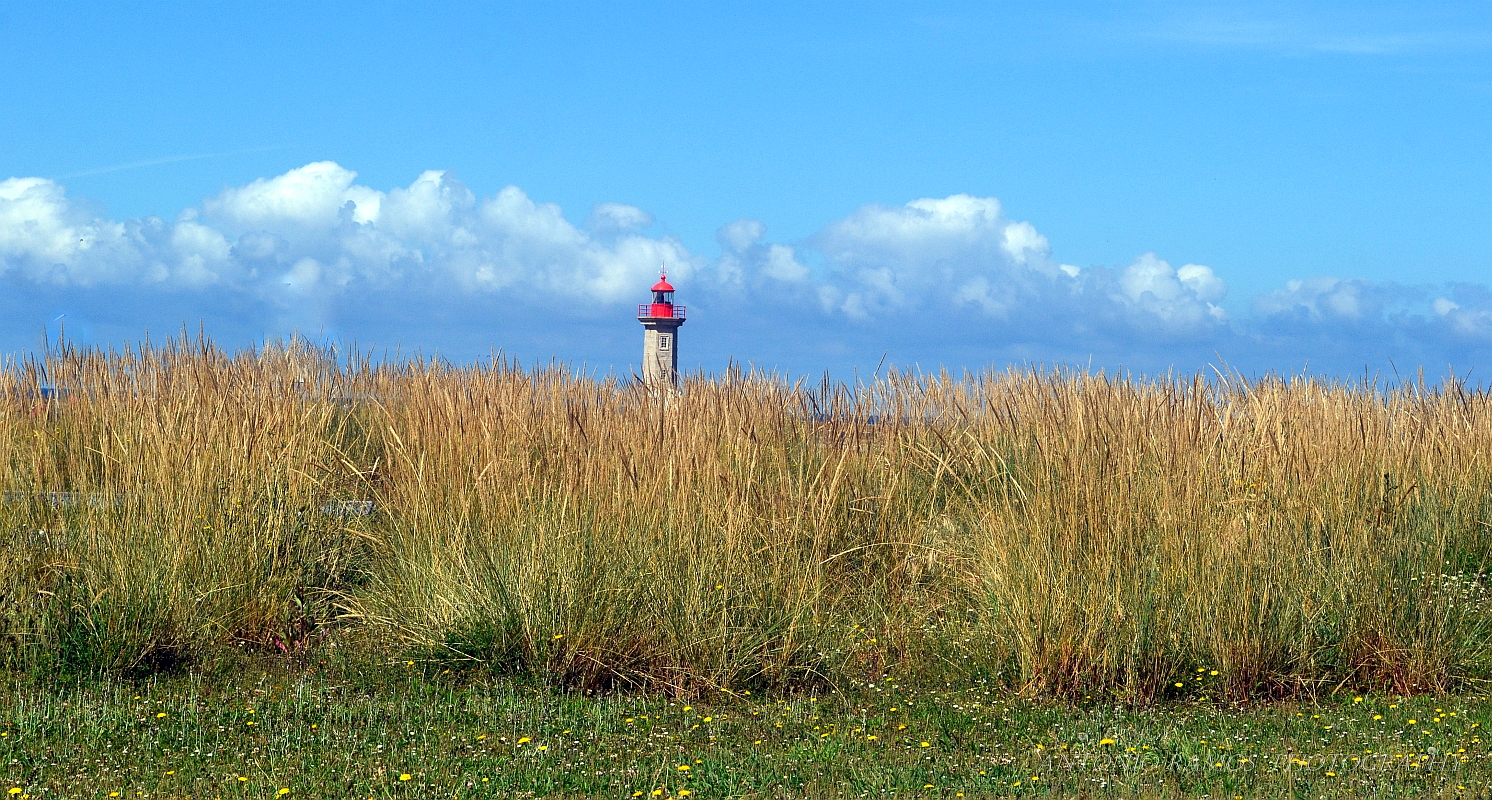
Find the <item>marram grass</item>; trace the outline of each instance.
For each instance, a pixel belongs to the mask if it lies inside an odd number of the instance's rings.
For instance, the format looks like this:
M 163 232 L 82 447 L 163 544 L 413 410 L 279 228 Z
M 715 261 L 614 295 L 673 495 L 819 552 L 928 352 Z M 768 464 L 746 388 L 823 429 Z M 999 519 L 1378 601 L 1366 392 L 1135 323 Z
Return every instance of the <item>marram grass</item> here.
M 498 360 L 479 366 L 341 357 L 296 342 L 231 356 L 200 340 L 116 352 L 62 348 L 1 369 L 0 656 L 15 670 L 84 675 L 218 665 L 240 650 L 297 656 L 339 646 L 391 661 L 408 656 L 583 688 L 637 688 L 687 694 L 710 689 L 822 685 L 886 675 L 989 680 L 1035 694 L 1105 694 L 1136 703 L 1188 694 L 1198 666 L 1220 673 L 1209 692 L 1234 699 L 1363 688 L 1405 692 L 1464 688 L 1492 677 L 1485 571 L 1492 531 L 1492 396 L 1454 382 L 1390 390 L 1311 379 L 1132 379 L 1063 371 L 1005 371 L 959 377 L 899 373 L 859 386 L 797 384 L 743 371 L 687 379 L 676 393 Z M 372 515 L 350 513 L 348 500 L 374 500 Z

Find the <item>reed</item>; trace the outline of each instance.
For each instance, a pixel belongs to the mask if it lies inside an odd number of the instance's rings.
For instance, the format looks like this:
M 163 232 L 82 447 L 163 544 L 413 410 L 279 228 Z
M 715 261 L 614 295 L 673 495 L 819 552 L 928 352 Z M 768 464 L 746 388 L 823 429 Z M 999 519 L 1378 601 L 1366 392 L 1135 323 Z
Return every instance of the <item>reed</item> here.
M 1202 692 L 1238 698 L 1371 686 L 1406 691 L 1450 688 L 1492 677 L 1485 578 L 1492 526 L 1492 397 L 1454 381 L 1392 389 L 1311 379 L 1129 378 L 1061 371 L 993 371 L 959 377 L 895 372 L 865 385 L 794 383 L 737 368 L 660 394 L 629 382 L 495 360 L 466 368 L 431 360 L 374 361 L 291 342 L 229 356 L 201 339 L 115 352 L 58 347 L 44 356 L 5 365 L 0 423 L 0 648 L 13 668 L 98 672 L 219 663 L 232 650 L 301 653 L 355 642 L 370 658 L 418 658 L 534 676 L 572 686 L 676 691 L 788 685 L 898 672 L 928 677 L 979 674 L 1034 693 L 1105 693 L 1138 702 Z M 349 514 L 345 500 L 373 500 L 373 515 Z

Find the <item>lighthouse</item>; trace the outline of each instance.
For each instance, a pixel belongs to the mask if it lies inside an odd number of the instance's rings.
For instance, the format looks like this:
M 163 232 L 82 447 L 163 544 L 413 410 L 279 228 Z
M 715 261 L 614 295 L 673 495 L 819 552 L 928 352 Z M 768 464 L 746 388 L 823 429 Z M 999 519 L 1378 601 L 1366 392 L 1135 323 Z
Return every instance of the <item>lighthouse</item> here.
M 673 304 L 674 287 L 666 280 L 666 269 L 661 269 L 659 281 L 651 287 L 652 302 L 638 306 L 638 319 L 645 329 L 643 353 L 643 379 L 650 386 L 674 386 L 677 380 L 678 352 L 677 331 L 685 321 L 686 307 Z

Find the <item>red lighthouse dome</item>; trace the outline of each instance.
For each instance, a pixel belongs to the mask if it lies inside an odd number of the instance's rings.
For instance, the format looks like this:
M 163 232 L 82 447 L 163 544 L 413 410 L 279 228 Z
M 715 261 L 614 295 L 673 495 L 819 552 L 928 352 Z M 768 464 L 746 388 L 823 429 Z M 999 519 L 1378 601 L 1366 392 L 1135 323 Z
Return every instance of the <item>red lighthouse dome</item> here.
M 643 304 L 638 307 L 638 318 L 671 319 L 685 319 L 685 308 L 681 306 L 674 306 L 673 299 L 674 287 L 667 281 L 666 270 L 660 270 L 660 280 L 650 288 L 653 296 L 651 304 Z

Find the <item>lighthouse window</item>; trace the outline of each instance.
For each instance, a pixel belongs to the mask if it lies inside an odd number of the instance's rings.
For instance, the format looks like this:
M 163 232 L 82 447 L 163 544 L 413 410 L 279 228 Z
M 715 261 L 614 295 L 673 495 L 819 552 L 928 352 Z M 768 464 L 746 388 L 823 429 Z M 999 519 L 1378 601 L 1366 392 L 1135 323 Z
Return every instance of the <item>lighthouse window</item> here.
M 661 335 L 659 343 L 659 350 L 666 351 L 670 349 L 670 343 L 671 337 L 667 335 Z

